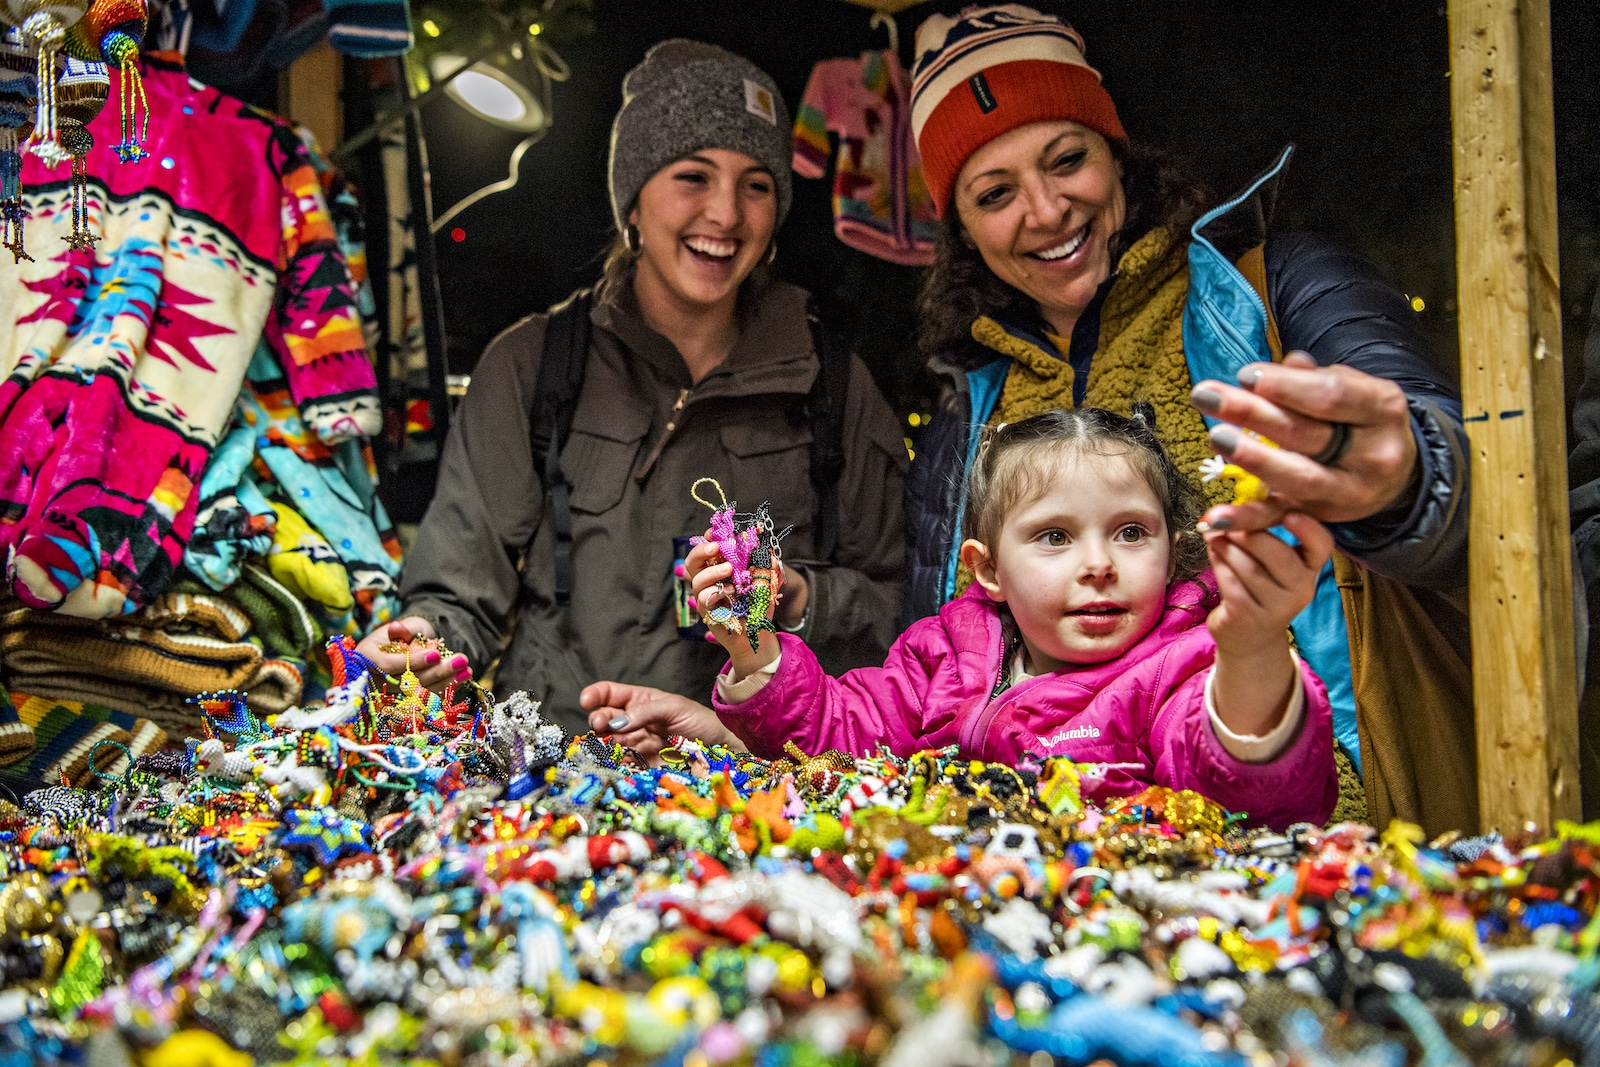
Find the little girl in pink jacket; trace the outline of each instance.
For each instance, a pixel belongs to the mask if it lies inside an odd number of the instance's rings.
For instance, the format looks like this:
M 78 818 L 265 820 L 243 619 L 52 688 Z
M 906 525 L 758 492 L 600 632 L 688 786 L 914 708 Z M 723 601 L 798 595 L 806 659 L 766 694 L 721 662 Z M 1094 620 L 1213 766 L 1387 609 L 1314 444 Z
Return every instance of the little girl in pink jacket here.
M 742 634 L 717 633 L 732 661 L 717 683 L 714 706 L 722 724 L 758 755 L 778 756 L 787 740 L 812 753 L 831 748 L 865 756 L 884 744 L 899 755 L 955 743 L 968 758 L 1015 763 L 1025 752 L 1111 766 L 1085 789 L 1095 799 L 1134 793 L 1150 784 L 1193 789 L 1263 825 L 1327 820 L 1337 795 L 1328 699 L 1319 678 L 1290 650 L 1286 625 L 1308 603 L 1333 541 L 1321 524 L 1295 513 L 1284 520 L 1299 546 L 1263 532 L 1194 531 L 1198 494 L 1165 454 L 1142 410 L 1131 419 L 1096 409 L 1051 412 L 999 428 L 983 443 L 968 480 L 961 559 L 974 580 L 935 617 L 917 621 L 894 645 L 884 666 L 829 677 L 803 642 L 789 634 L 764 634 L 756 651 Z M 685 563 L 701 608 L 717 605 L 731 570 L 712 543 L 696 547 Z

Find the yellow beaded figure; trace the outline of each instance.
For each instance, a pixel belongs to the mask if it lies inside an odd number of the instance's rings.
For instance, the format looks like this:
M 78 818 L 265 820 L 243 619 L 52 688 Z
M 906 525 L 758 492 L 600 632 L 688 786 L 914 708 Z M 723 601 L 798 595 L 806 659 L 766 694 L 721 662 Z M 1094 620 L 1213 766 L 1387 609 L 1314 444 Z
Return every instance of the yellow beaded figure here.
M 1271 489 L 1259 478 L 1245 469 L 1229 462 L 1219 455 L 1215 455 L 1199 464 L 1202 481 L 1208 483 L 1220 477 L 1234 479 L 1234 495 L 1232 503 L 1236 505 L 1266 501 Z M 1273 448 L 1280 448 L 1274 441 L 1245 429 L 1246 435 L 1263 444 Z

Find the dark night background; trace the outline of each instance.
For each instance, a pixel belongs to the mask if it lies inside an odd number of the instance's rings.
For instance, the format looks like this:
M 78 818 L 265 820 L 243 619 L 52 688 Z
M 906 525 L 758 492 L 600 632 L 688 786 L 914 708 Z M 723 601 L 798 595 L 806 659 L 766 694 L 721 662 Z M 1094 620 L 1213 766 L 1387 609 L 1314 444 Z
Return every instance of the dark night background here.
M 1457 355 L 1447 21 L 1442 1 L 1390 0 L 1086 0 L 1039 4 L 1065 16 L 1086 36 L 1089 62 L 1100 70 L 1131 137 L 1175 150 L 1220 195 L 1240 187 L 1289 141 L 1298 146 L 1274 223 L 1279 228 L 1309 228 L 1338 237 L 1374 260 L 1399 288 L 1426 301 L 1421 316 L 1442 364 L 1453 366 Z M 887 34 L 869 29 L 870 11 L 838 0 L 595 0 L 593 34 L 548 39 L 573 68 L 571 80 L 554 85 L 554 129 L 524 158 L 519 186 L 470 208 L 450 224 L 465 232 L 459 243 L 443 232 L 437 241 L 451 369 L 468 373 L 488 340 L 508 324 L 595 280 L 611 226 L 605 181 L 609 128 L 621 98 L 621 80 L 652 43 L 675 35 L 703 39 L 743 53 L 774 76 L 793 112 L 814 62 L 887 46 Z M 925 410 L 933 388 L 915 353 L 913 303 L 920 273 L 849 250 L 831 235 L 830 177 L 824 180 L 795 179 L 794 207 L 778 237 L 780 272 L 819 297 L 825 317 L 851 341 L 900 413 Z M 1571 398 L 1600 263 L 1600 20 L 1594 0 L 1551 0 L 1565 352 Z M 501 179 L 519 135 L 488 125 L 444 99 L 425 109 L 436 214 L 483 184 Z M 915 26 L 930 13 L 957 10 L 963 3 L 931 0 L 899 14 L 901 58 L 909 70 Z

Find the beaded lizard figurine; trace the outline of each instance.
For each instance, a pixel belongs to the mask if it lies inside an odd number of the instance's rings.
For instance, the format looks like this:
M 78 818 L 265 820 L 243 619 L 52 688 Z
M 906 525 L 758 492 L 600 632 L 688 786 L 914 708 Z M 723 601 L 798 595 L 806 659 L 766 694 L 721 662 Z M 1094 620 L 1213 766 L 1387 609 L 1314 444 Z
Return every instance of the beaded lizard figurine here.
M 753 650 L 758 649 L 761 632 L 778 632 L 769 614 L 781 597 L 782 567 L 779 543 L 793 527 L 776 532 L 766 501 L 747 516 L 736 511 L 736 502 L 730 502 L 719 483 L 714 478 L 700 478 L 691 487 L 691 497 L 712 510 L 708 537 L 694 537 L 692 543 L 698 545 L 709 541 L 717 546 L 723 560 L 732 565 L 733 594 L 723 603 L 703 613 L 703 621 L 708 625 L 720 626 L 732 633 L 744 633 Z M 715 488 L 721 499 L 720 506 L 700 496 L 697 489 L 706 482 Z

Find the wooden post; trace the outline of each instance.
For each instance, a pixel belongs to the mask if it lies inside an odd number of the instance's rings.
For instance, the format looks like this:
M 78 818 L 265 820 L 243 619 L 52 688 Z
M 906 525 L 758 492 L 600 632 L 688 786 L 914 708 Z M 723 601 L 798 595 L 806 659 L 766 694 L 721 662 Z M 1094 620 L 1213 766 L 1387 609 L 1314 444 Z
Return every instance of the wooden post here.
M 341 95 L 343 84 L 343 58 L 324 39 L 294 61 L 283 73 L 280 79 L 280 112 L 311 130 L 323 152 L 328 153 L 343 140 L 343 111 Z
M 1449 0 L 1459 320 L 1464 414 L 1471 446 L 1470 593 L 1480 806 L 1482 827 L 1514 832 L 1531 820 L 1549 830 L 1555 818 L 1579 818 L 1578 746 L 1557 251 L 1549 15 L 1549 0 Z

